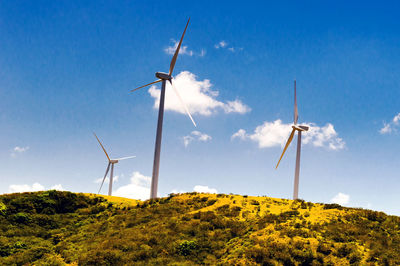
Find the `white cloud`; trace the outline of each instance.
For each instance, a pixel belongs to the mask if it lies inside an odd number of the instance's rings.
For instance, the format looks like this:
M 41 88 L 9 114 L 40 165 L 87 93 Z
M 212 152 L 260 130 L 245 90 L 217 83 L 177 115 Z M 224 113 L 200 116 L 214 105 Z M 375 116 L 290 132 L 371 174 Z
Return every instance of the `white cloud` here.
M 24 153 L 28 151 L 30 147 L 29 146 L 23 147 L 15 146 L 17 147 L 14 147 L 11 153 L 11 157 L 15 157 L 19 154 L 20 154 Z
M 308 132 L 304 133 L 304 139 L 303 143 L 305 144 L 309 143 L 317 147 L 325 147 L 332 150 L 339 150 L 345 148 L 345 142 L 339 137 L 332 124 L 328 123 L 323 127 L 319 127 L 312 123 L 307 124 L 310 128 Z
M 206 193 L 211 193 L 216 194 L 217 192 L 217 190 L 213 188 L 209 188 L 208 186 L 196 185 L 193 189 L 193 191 L 201 193 L 201 192 Z
M 231 140 L 237 138 L 243 140 L 250 140 L 256 142 L 260 148 L 267 148 L 275 146 L 284 146 L 290 134 L 292 124 L 284 124 L 279 119 L 272 122 L 267 121 L 256 127 L 253 134 L 248 134 L 244 129 L 240 129 L 231 136 Z M 324 147 L 333 150 L 339 150 L 345 148 L 345 142 L 339 137 L 332 124 L 328 123 L 321 128 L 313 123 L 303 123 L 310 127 L 309 131 L 303 133 L 303 144 L 311 144 L 317 147 Z
M 393 132 L 393 131 L 397 131 L 399 126 L 400 126 L 400 113 L 398 113 L 392 120 L 392 121 L 388 123 L 384 122 L 384 127 L 379 130 L 380 133 L 383 134 L 389 134 Z
M 117 196 L 136 199 L 145 200 L 149 199 L 150 195 L 150 191 L 151 177 L 147 176 L 144 175 L 139 172 L 133 172 L 131 177 L 130 179 L 130 183 L 124 186 L 119 187 L 112 195 Z
M 384 122 L 384 127 L 379 130 L 380 133 L 383 134 L 388 134 L 392 132 L 392 127 L 390 123 L 389 124 L 385 123 Z
M 183 137 L 183 142 L 185 147 L 187 147 L 192 141 L 196 141 L 205 142 L 209 141 L 213 138 L 212 137 L 204 133 L 202 133 L 198 131 L 192 131 L 191 134 Z
M 171 46 L 169 46 L 163 50 L 168 54 L 172 55 L 174 54 L 179 43 L 179 41 L 173 40 L 171 41 L 175 43 Z M 179 52 L 180 55 L 186 55 L 193 56 L 194 54 L 194 52 L 193 51 L 188 49 L 188 46 L 184 45 L 181 45 Z
M 207 54 L 206 53 L 205 49 L 202 49 L 198 52 L 194 52 L 193 50 L 189 50 L 189 49 L 187 45 L 181 45 L 179 52 L 180 55 L 185 55 L 192 56 L 196 55 L 197 56 L 203 57 Z M 179 43 L 180 42 L 172 39 L 173 45 L 171 46 L 166 47 L 164 50 L 165 53 L 172 55 L 174 54 Z
M 14 149 L 15 152 L 17 152 L 21 153 L 25 152 L 29 149 L 28 145 L 27 147 L 22 147 L 16 146 Z
M 57 184 L 53 186 L 49 189 L 55 190 L 62 191 L 66 190 L 62 187 L 62 185 L 61 184 Z
M 213 46 L 217 49 L 222 48 L 224 48 L 229 44 L 223 40 Z
M 245 140 L 247 136 L 246 133 L 247 132 L 243 129 L 239 129 L 238 131 L 231 136 L 231 140 L 234 140 L 232 139 L 238 138 L 242 140 Z
M 201 81 L 197 79 L 196 75 L 187 71 L 183 71 L 176 76 L 173 81 L 181 96 L 192 114 L 198 114 L 208 116 L 222 109 L 226 113 L 236 113 L 243 114 L 251 111 L 251 109 L 239 100 L 229 101 L 226 103 L 219 101 L 216 99 L 220 92 L 211 90 L 212 85 L 208 79 Z M 169 110 L 185 114 L 185 110 L 168 81 L 167 84 L 165 102 L 165 110 Z M 154 108 L 157 109 L 159 105 L 160 91 L 156 86 L 151 86 L 149 89 L 149 94 L 155 99 Z
M 393 119 L 393 123 L 397 124 L 398 126 L 400 119 L 400 113 L 396 115 Z
M 248 112 L 250 112 L 251 109 L 247 106 L 242 103 L 241 101 L 236 99 L 235 101 L 227 101 L 227 102 L 223 107 L 225 113 L 235 113 L 244 114 Z
M 234 46 L 228 47 L 228 43 L 225 41 L 223 40 L 213 46 L 217 49 L 221 49 L 220 48 L 226 49 L 231 52 L 233 53 L 238 51 L 242 51 L 244 49 L 241 47 L 232 47 Z
M 231 139 L 238 138 L 242 140 L 250 140 L 258 143 L 259 148 L 266 148 L 275 146 L 284 145 L 286 140 L 287 139 L 291 129 L 290 124 L 282 124 L 282 120 L 277 120 L 273 122 L 266 121 L 264 124 L 256 127 L 253 134 L 247 134 L 245 130 L 241 129 L 232 135 Z
M 9 186 L 8 193 L 31 192 L 38 191 L 43 191 L 47 189 L 44 186 L 37 182 L 36 182 L 31 185 L 27 184 L 13 184 Z M 62 186 L 61 184 L 56 184 L 49 188 L 52 190 L 56 190 L 63 191 L 65 190 Z
M 9 186 L 9 193 L 24 192 L 40 191 L 45 190 L 44 186 L 43 186 L 37 182 L 32 185 L 24 184 L 20 185 L 14 184 Z
M 330 201 L 332 203 L 336 203 L 341 205 L 345 205 L 349 203 L 350 199 L 350 196 L 346 194 L 339 192 L 338 194 L 333 197 Z

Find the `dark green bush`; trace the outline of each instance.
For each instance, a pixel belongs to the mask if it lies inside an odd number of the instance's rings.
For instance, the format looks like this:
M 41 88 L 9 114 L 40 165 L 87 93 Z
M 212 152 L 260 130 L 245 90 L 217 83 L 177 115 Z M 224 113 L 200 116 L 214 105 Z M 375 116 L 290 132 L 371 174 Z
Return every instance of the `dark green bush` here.
M 12 216 L 12 220 L 16 223 L 27 224 L 32 220 L 30 215 L 26 213 L 20 212 L 21 213 L 17 213 Z
M 342 209 L 344 208 L 340 205 L 335 203 L 333 204 L 324 204 L 323 209 Z
M 198 246 L 196 242 L 194 241 L 190 241 L 186 240 L 179 244 L 178 248 L 177 248 L 180 255 L 187 256 L 191 254 L 198 249 Z

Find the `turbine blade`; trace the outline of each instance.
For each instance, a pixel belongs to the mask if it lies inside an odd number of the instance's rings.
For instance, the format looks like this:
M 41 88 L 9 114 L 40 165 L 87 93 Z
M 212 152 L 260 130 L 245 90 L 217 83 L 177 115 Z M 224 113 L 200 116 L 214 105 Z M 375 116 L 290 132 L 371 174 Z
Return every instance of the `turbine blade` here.
M 186 105 L 180 95 L 177 89 L 172 81 L 173 80 L 169 80 L 170 83 L 176 94 L 184 108 L 187 114 L 191 120 L 194 126 L 197 127 L 197 126 L 188 109 Z
M 294 124 L 297 124 L 298 118 L 298 111 L 297 102 L 296 87 L 296 79 L 294 82 Z
M 132 158 L 135 158 L 137 156 L 127 156 L 129 157 L 125 157 L 114 159 L 117 160 L 118 160 L 118 161 Z
M 190 20 L 190 17 L 187 22 L 186 26 L 180 40 L 170 64 L 169 75 L 171 76 L 177 59 L 182 42 L 187 28 Z
M 97 136 L 93 131 L 93 133 L 94 135 L 102 148 L 104 152 L 107 157 L 108 161 L 110 161 L 110 159 L 105 149 Z
M 147 86 L 157 83 L 162 81 L 162 79 L 160 79 L 156 81 L 150 83 L 134 89 L 129 92 L 133 92 Z
M 293 139 L 295 131 L 295 129 L 293 129 L 284 148 L 279 160 L 276 166 L 276 170 L 278 167 L 280 162 L 288 147 Z
M 110 167 L 110 163 L 111 164 L 109 161 L 107 168 L 103 179 L 99 190 L 97 194 L 99 194 L 102 187 L 104 183 L 106 177 L 109 171 Z

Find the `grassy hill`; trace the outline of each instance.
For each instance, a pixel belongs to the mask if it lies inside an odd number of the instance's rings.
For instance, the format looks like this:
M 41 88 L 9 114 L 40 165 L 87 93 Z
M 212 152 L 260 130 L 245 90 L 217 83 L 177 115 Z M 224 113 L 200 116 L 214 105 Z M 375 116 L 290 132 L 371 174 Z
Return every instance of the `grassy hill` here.
M 400 217 L 389 216 L 381 212 L 343 207 L 335 204 L 322 204 L 265 197 L 256 197 L 232 195 L 187 193 L 143 202 L 121 198 L 53 191 L 0 195 L 0 265 L 63 265 L 67 264 L 78 265 L 162 265 L 227 264 L 250 265 L 254 264 L 275 265 L 345 265 L 349 264 L 362 265 L 400 265 Z

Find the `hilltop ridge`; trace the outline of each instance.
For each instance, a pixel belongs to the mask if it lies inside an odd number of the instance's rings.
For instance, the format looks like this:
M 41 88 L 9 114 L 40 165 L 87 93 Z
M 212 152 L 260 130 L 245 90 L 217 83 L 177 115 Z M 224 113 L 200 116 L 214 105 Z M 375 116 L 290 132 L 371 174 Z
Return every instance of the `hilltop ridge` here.
M 164 265 L 168 264 L 191 265 L 195 264 L 282 265 L 345 265 L 349 264 L 362 265 L 400 265 L 400 217 L 386 215 L 381 212 L 345 207 L 335 204 L 324 204 L 273 198 L 234 195 L 193 193 L 172 194 L 168 197 L 144 201 L 99 195 L 54 191 L 0 195 L 0 264 L 5 265 L 17 264 L 46 265 L 122 265 L 126 264 L 145 265 Z

